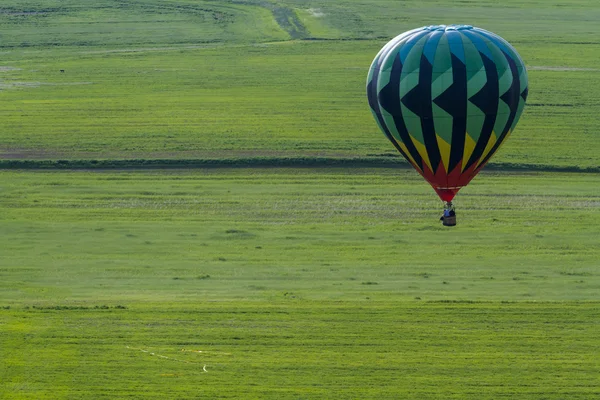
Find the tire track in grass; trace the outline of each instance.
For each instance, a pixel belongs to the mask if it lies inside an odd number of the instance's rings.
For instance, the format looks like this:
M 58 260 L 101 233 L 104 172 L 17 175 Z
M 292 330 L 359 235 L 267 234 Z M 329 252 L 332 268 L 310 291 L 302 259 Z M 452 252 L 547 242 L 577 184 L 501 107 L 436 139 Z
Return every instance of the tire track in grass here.
M 238 4 L 254 6 L 259 6 L 268 9 L 272 14 L 274 19 L 281 29 L 288 33 L 291 39 L 304 39 L 310 37 L 310 34 L 304 24 L 300 20 L 294 10 L 288 7 L 278 4 L 272 3 L 268 1 L 262 1 L 257 3 L 248 1 L 240 0 L 242 1 L 234 1 L 234 3 Z
M 303 39 L 309 37 L 309 33 L 303 23 L 299 19 L 295 12 L 291 8 L 284 7 L 277 5 L 272 5 L 271 11 L 278 25 L 290 35 L 291 39 Z

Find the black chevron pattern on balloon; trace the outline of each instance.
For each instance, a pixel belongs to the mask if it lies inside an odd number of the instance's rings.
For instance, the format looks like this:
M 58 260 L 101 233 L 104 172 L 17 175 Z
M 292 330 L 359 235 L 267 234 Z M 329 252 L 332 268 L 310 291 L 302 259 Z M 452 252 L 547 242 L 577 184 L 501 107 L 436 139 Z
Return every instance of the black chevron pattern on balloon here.
M 368 82 L 367 87 L 367 94 L 368 102 L 370 107 L 375 113 L 379 113 L 379 105 L 377 101 L 377 80 L 379 76 L 379 69 L 374 69 L 372 79 Z
M 423 102 L 425 105 L 421 119 L 422 132 L 430 163 L 433 169 L 433 173 L 435 174 L 441 165 L 441 155 L 437 141 L 433 117 L 431 89 L 433 74 L 433 67 L 426 56 L 423 54 L 421 55 L 419 84 L 426 88 Z
M 410 110 L 420 118 L 424 144 L 427 151 L 429 162 L 433 169 L 434 174 L 441 161 L 441 157 L 437 142 L 433 118 L 431 92 L 431 88 L 433 67 L 425 55 L 421 54 L 419 70 L 419 80 L 417 85 L 402 97 L 402 103 Z
M 479 53 L 481 57 L 486 73 L 486 82 L 482 89 L 470 98 L 469 101 L 479 108 L 485 115 L 495 115 L 498 110 L 499 89 L 498 84 L 498 75 L 495 63 L 482 53 Z
M 462 160 L 464 149 L 467 113 L 467 76 L 465 64 L 457 57 L 451 53 L 451 59 L 453 82 L 448 89 L 438 96 L 433 102 L 453 117 L 452 130 L 452 139 L 448 172 L 451 172 Z
M 381 89 L 377 95 L 380 106 L 390 114 L 393 116 L 401 112 L 399 92 L 399 86 L 400 76 L 403 68 L 403 64 L 398 54 L 393 63 L 389 82 Z
M 379 106 L 376 102 L 373 105 L 370 91 L 373 90 L 372 86 L 375 86 L 375 92 L 376 90 L 376 79 L 379 72 L 374 72 L 373 79 L 369 84 L 368 90 L 369 94 L 368 96 L 370 105 L 379 123 L 382 128 L 385 135 L 388 139 L 393 145 L 396 149 L 404 158 L 409 159 L 405 153 L 399 145 L 389 130 L 381 113 Z
M 390 76 L 390 81 L 381 90 L 378 95 L 379 104 L 393 117 L 396 128 L 402 140 L 418 167 L 422 169 L 423 165 L 422 158 L 413 144 L 403 119 L 400 101 L 400 81 L 403 65 L 399 55 L 396 55 L 392 68 Z
M 432 118 L 431 95 L 432 66 L 424 55 L 421 55 L 419 71 L 419 83 L 402 97 L 402 102 L 408 109 L 421 118 Z
M 503 130 L 503 133 L 509 129 L 512 124 L 513 120 L 518 108 L 520 95 L 520 80 L 518 74 L 517 66 L 512 58 L 505 54 L 509 64 L 511 71 L 513 79 L 509 88 L 505 93 L 499 97 L 509 106 L 510 112 L 510 116 L 506 126 Z
M 500 146 L 506 137 L 515 119 L 518 109 L 520 93 L 520 82 L 519 73 L 514 59 L 504 52 L 503 53 L 506 58 L 510 68 L 513 80 L 508 90 L 499 97 L 509 106 L 510 112 L 508 120 L 497 141 L 492 148 L 483 161 L 483 165 L 487 162 Z
M 380 107 L 377 98 L 377 83 L 379 76 L 380 69 L 376 67 L 373 72 L 372 80 L 367 84 L 367 94 L 369 105 L 375 114 L 380 126 L 381 126 L 385 135 L 388 139 L 393 145 L 396 149 L 404 158 L 408 160 L 407 156 L 389 130 L 381 113 Z
M 453 81 L 451 85 L 446 90 L 433 100 L 433 102 L 453 117 L 457 117 L 466 116 L 466 67 L 453 53 L 451 57 Z M 460 100 L 463 96 L 465 101 L 461 102 Z
M 528 95 L 528 87 L 526 87 L 521 94 L 521 97 L 525 103 L 526 100 Z
M 499 92 L 498 73 L 496 65 L 492 60 L 480 52 L 480 54 L 486 73 L 486 82 L 482 89 L 470 98 L 469 100 L 485 114 L 484 122 L 481 130 L 480 135 L 472 154 L 465 167 L 466 170 L 479 159 L 483 153 L 492 134 L 497 114 L 499 98 Z

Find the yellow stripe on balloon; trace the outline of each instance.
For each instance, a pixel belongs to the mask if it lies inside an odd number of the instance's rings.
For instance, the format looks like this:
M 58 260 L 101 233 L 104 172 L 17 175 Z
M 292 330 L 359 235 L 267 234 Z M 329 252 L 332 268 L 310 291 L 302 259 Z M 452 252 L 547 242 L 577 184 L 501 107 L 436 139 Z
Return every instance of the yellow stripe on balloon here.
M 495 145 L 496 141 L 496 135 L 494 131 L 492 131 L 492 132 L 489 139 L 485 149 L 480 158 L 480 163 L 479 161 L 478 167 L 482 165 L 481 164 L 493 147 Z
M 432 172 L 435 173 L 434 169 L 432 168 L 426 148 L 424 144 L 422 144 L 413 138 L 412 139 L 412 134 L 411 136 L 411 140 L 412 140 L 414 145 L 418 152 L 421 156 L 423 160 L 427 165 Z
M 460 170 L 464 171 L 469 160 L 476 146 L 476 142 L 472 139 L 468 133 L 465 135 L 465 139 L 464 148 L 462 162 L 462 169 Z
M 448 143 L 438 135 L 436 133 L 436 137 L 443 165 L 446 172 L 447 174 L 448 172 L 450 155 L 451 145 Z
M 409 159 L 410 162 L 415 166 L 420 169 L 420 165 L 417 163 L 416 162 L 410 153 L 408 149 L 404 143 L 400 141 L 396 142 L 398 143 L 400 147 L 404 152 Z

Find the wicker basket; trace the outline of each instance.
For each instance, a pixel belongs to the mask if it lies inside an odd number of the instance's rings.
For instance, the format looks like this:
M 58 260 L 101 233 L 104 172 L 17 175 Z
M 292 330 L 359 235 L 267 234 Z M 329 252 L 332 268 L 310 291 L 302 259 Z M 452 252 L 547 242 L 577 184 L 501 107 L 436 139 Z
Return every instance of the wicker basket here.
M 446 226 L 455 226 L 456 224 L 456 215 L 451 215 L 453 216 L 444 216 L 443 219 L 443 225 Z

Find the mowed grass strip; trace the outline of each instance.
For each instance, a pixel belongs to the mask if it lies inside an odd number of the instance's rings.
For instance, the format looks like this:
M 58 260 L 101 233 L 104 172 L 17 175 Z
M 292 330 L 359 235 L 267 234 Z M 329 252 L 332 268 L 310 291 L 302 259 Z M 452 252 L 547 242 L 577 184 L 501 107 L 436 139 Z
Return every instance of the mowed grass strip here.
M 3 399 L 132 398 L 199 398 L 290 399 L 294 398 L 371 399 L 591 399 L 600 396 L 600 367 L 597 356 L 600 309 L 597 303 L 432 303 L 328 301 L 307 301 L 288 299 L 275 302 L 230 301 L 144 304 L 125 309 L 103 309 L 1 308 L 0 391 Z
M 102 301 L 112 306 L 149 301 L 275 300 L 285 298 L 370 301 L 396 300 L 475 300 L 514 301 L 597 300 L 600 278 L 598 271 L 600 223 L 598 180 L 597 174 L 484 173 L 457 195 L 458 227 L 446 228 L 438 220 L 443 204 L 415 171 L 387 169 L 226 169 L 151 171 L 3 172 L 0 235 L 3 248 L 0 264 L 0 300 L 7 305 L 38 304 L 74 304 Z

